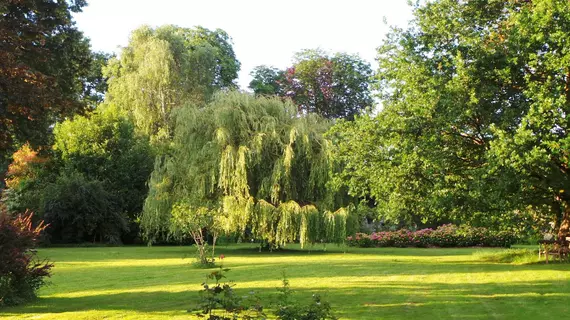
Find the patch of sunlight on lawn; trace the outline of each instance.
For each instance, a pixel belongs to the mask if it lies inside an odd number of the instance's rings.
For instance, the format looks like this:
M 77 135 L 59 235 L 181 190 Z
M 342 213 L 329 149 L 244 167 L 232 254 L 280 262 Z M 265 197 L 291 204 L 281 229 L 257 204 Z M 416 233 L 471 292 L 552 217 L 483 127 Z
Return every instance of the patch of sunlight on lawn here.
M 243 245 L 220 247 L 218 252 L 225 255 L 224 266 L 231 269 L 227 276 L 236 283 L 235 289 L 238 294 L 256 290 L 268 306 L 273 300 L 285 272 L 297 299 L 307 302 L 311 294 L 318 293 L 326 298 L 341 319 L 438 319 L 445 318 L 468 319 L 534 319 L 542 317 L 558 318 L 569 314 L 570 282 L 570 264 L 545 264 L 516 265 L 483 261 L 476 253 L 478 249 L 350 249 L 345 254 L 342 248 L 328 248 L 327 252 L 290 250 L 268 253 Z M 189 247 L 125 247 L 121 248 L 61 248 L 40 250 L 41 256 L 56 262 L 50 286 L 40 289 L 40 299 L 28 305 L 0 310 L 0 319 L 190 319 L 185 311 L 197 302 L 197 292 L 210 269 L 198 269 L 191 266 L 193 249 Z

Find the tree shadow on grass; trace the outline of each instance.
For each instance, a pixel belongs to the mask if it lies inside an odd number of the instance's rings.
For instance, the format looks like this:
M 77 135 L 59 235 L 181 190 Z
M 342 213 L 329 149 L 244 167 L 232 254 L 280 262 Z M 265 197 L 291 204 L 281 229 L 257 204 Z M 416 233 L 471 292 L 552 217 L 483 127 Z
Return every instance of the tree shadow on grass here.
M 487 319 L 492 318 L 511 319 L 565 318 L 570 310 L 570 281 L 541 281 L 519 282 L 504 284 L 476 284 L 464 283 L 456 284 L 438 283 L 382 282 L 371 287 L 319 288 L 311 288 L 295 289 L 296 280 L 292 278 L 291 285 L 295 292 L 294 297 L 299 303 L 305 304 L 309 302 L 311 294 L 318 293 L 331 303 L 335 312 L 344 319 L 440 319 L 447 318 L 470 319 Z M 66 317 L 65 313 L 95 310 L 104 311 L 134 311 L 138 313 L 182 313 L 197 302 L 197 291 L 170 292 L 162 291 L 135 292 L 93 295 L 69 298 L 65 297 L 40 298 L 35 303 L 22 307 L 5 309 L 0 316 L 11 316 L 25 314 L 59 314 L 62 318 Z M 276 289 L 265 288 L 259 292 L 267 308 L 275 301 Z M 237 282 L 236 291 L 238 295 L 246 295 L 252 288 L 240 288 L 240 282 Z
M 260 282 L 272 281 L 271 287 L 260 291 L 268 297 L 275 292 L 284 271 L 291 277 L 291 287 L 299 286 L 298 295 L 308 301 L 312 292 L 324 293 L 343 318 L 359 319 L 448 318 L 474 319 L 503 318 L 532 319 L 544 315 L 560 317 L 563 311 L 567 316 L 570 285 L 568 264 L 516 265 L 461 260 L 461 253 L 472 254 L 473 249 L 362 249 L 345 255 L 334 252 L 307 253 L 296 250 L 259 254 L 254 248 L 230 247 L 219 250 L 226 255 L 225 266 L 232 269 L 228 276 L 238 284 L 237 290 L 244 293 L 256 288 Z M 197 298 L 196 293 L 209 270 L 191 268 L 189 262 L 158 265 L 143 263 L 156 253 L 153 259 L 173 258 L 189 249 L 183 246 L 147 252 L 139 248 L 125 255 L 142 260 L 143 264 L 129 265 L 97 264 L 93 268 L 88 265 L 70 266 L 55 273 L 53 286 L 46 291 L 61 295 L 73 293 L 76 297 L 44 297 L 27 306 L 0 311 L 0 317 L 36 313 L 56 313 L 66 317 L 66 313 L 92 310 L 136 312 L 141 313 L 183 313 Z M 563 275 L 559 281 L 523 281 L 527 274 L 515 277 L 519 282 L 477 284 L 468 282 L 482 282 L 484 276 L 474 274 L 511 273 L 521 271 L 543 272 L 554 271 Z M 462 283 L 433 283 L 449 276 Z M 99 262 L 108 260 L 95 258 L 100 254 L 111 258 L 113 253 L 99 252 L 92 259 Z M 436 275 L 427 283 L 422 283 L 421 277 Z M 123 254 L 119 253 L 113 260 L 124 260 Z M 441 256 L 455 256 L 450 259 L 437 259 Z M 320 286 L 330 286 L 324 291 Z M 362 255 L 361 251 L 372 253 Z M 171 291 L 164 290 L 169 286 Z
M 294 245 L 287 247 L 278 249 L 271 251 L 267 249 L 259 250 L 259 248 L 254 246 L 232 246 L 220 247 L 219 252 L 229 252 L 245 256 L 272 256 L 276 257 L 304 255 L 328 255 L 347 254 L 370 255 L 383 255 L 406 256 L 436 257 L 441 256 L 466 256 L 471 255 L 476 251 L 482 249 L 478 247 L 462 248 L 395 248 L 391 247 L 383 248 L 361 248 L 340 246 L 333 244 L 329 244 L 325 247 L 318 245 L 311 246 L 301 249 L 299 245 Z M 484 248 L 484 249 L 497 250 L 501 250 L 501 248 Z
M 447 261 L 431 262 L 427 259 L 421 260 L 406 260 L 401 257 L 379 261 L 357 259 L 359 257 L 330 259 L 323 258 L 318 260 L 299 255 L 296 260 L 264 259 L 251 261 L 241 259 L 235 262 L 230 258 L 225 260 L 224 266 L 231 269 L 229 276 L 239 283 L 274 281 L 280 280 L 284 271 L 289 276 L 308 281 L 318 281 L 323 278 L 329 281 L 339 278 L 364 286 L 374 286 L 376 283 L 363 283 L 364 279 L 374 279 L 379 282 L 396 277 L 417 277 L 432 276 L 463 278 L 480 277 L 484 274 L 508 273 L 528 271 L 539 273 L 549 271 L 570 272 L 570 265 L 566 264 L 517 265 L 493 263 L 484 263 L 460 261 Z M 75 293 L 117 290 L 133 290 L 156 287 L 194 285 L 188 288 L 194 288 L 205 279 L 205 275 L 215 269 L 200 269 L 192 267 L 189 261 L 182 264 L 162 265 L 107 265 L 99 265 L 92 267 L 72 267 L 58 273 L 56 264 L 56 275 L 51 279 L 53 283 L 46 292 L 56 292 Z
M 228 254 L 244 256 L 261 257 L 271 256 L 276 258 L 281 257 L 304 255 L 316 256 L 341 254 L 378 255 L 434 257 L 445 256 L 466 256 L 471 255 L 479 248 L 359 248 L 338 246 L 333 244 L 327 244 L 326 251 L 322 245 L 316 245 L 301 249 L 297 243 L 281 249 L 270 251 L 266 249 L 259 251 L 257 244 L 229 244 L 217 246 L 216 254 Z M 173 258 L 194 257 L 196 249 L 192 245 L 167 247 L 159 246 L 150 247 L 144 246 L 110 247 L 74 248 L 48 248 L 39 250 L 42 257 L 64 262 L 83 262 L 115 260 L 152 260 L 166 258 Z

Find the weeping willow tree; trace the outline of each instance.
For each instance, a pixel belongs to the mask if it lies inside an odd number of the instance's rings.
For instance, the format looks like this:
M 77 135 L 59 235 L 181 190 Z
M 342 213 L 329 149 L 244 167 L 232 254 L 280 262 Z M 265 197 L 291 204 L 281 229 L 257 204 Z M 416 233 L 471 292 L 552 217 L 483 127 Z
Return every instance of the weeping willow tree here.
M 323 135 L 330 126 L 330 122 L 314 114 L 299 115 L 295 106 L 278 98 L 258 97 L 236 92 L 219 93 L 204 109 L 189 105 L 178 110 L 172 152 L 157 162 L 149 184 L 150 191 L 145 203 L 141 221 L 144 234 L 150 242 L 164 234 L 176 237 L 185 236 L 192 232 L 181 226 L 183 219 L 172 219 L 174 215 L 180 216 L 180 202 L 187 204 L 186 221 L 197 221 L 193 217 L 198 211 L 189 208 L 200 208 L 215 215 L 211 222 L 198 225 L 192 222 L 192 228 L 208 228 L 212 222 L 220 232 L 242 234 L 247 231 L 255 238 L 275 248 L 298 240 L 302 246 L 318 242 L 342 242 L 357 223 L 348 209 L 341 207 L 347 204 L 345 197 L 327 187 L 333 170 L 330 155 L 330 142 Z

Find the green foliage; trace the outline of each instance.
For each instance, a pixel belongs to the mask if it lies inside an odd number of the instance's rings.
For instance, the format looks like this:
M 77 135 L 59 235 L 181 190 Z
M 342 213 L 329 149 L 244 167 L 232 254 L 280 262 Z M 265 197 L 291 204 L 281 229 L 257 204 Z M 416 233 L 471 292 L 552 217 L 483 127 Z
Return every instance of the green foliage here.
M 205 207 L 192 207 L 189 203 L 182 200 L 174 204 L 171 211 L 170 231 L 169 235 L 178 239 L 182 239 L 190 235 L 194 241 L 197 248 L 198 265 L 202 267 L 211 267 L 215 265 L 214 253 L 215 245 L 219 230 L 216 212 L 216 210 Z M 207 256 L 208 250 L 208 245 L 205 230 L 210 231 L 213 235 L 213 246 L 211 252 L 211 258 Z
M 536 223 L 545 217 L 560 216 L 554 221 L 563 221 L 562 208 L 567 207 L 564 196 L 567 191 L 565 165 L 566 114 L 565 51 L 569 13 L 568 3 L 561 1 L 465 1 L 439 0 L 414 5 L 415 18 L 407 29 L 394 29 L 379 50 L 378 82 L 383 109 L 376 117 L 363 116 L 353 123 L 341 122 L 332 130 L 331 139 L 335 142 L 334 157 L 345 170 L 335 178 L 337 183 L 349 187 L 351 195 L 374 198 L 380 216 L 389 220 L 404 221 L 411 225 L 455 221 L 507 229 L 532 217 Z
M 313 294 L 312 298 L 312 302 L 307 305 L 302 305 L 292 299 L 293 292 L 290 288 L 289 279 L 284 275 L 282 282 L 282 288 L 278 289 L 280 293 L 278 300 L 277 307 L 278 309 L 276 313 L 277 319 L 288 320 L 334 320 L 338 318 L 333 313 L 330 304 L 322 299 L 319 294 Z
M 332 55 L 319 50 L 305 50 L 296 54 L 293 65 L 284 71 L 272 67 L 262 66 L 255 67 L 252 73 L 253 79 L 248 86 L 258 95 L 277 95 L 283 97 L 290 97 L 297 107 L 300 114 L 315 113 L 327 118 L 342 118 L 351 119 L 367 108 L 372 107 L 373 101 L 371 96 L 372 72 L 370 65 L 358 56 L 341 53 Z
M 105 93 L 107 92 L 108 87 L 107 82 L 107 78 L 103 75 L 103 71 L 109 60 L 115 57 L 113 54 L 109 54 L 102 52 L 92 52 L 91 56 L 92 60 L 90 64 L 89 73 L 84 77 L 83 82 L 84 82 L 83 99 L 93 109 L 95 109 L 99 103 L 103 102 Z
M 100 181 L 104 184 L 104 188 L 115 196 L 118 202 L 117 210 L 122 214 L 126 214 L 133 222 L 142 210 L 143 203 L 148 191 L 146 183 L 153 168 L 154 154 L 146 138 L 135 133 L 133 123 L 111 106 L 102 105 L 94 112 L 88 116 L 77 116 L 72 120 L 67 120 L 57 125 L 54 130 L 55 139 L 54 148 L 57 157 L 61 162 L 64 171 L 75 171 L 81 173 L 86 179 Z
M 165 233 L 178 234 L 180 229 L 172 219 L 174 205 L 182 200 L 190 208 L 206 208 L 215 213 L 218 229 L 227 233 L 243 233 L 249 225 L 255 238 L 264 240 L 274 246 L 281 246 L 301 238 L 303 243 L 328 240 L 342 242 L 345 236 L 347 211 L 341 209 L 335 213 L 324 214 L 325 209 L 347 204 L 345 200 L 327 187 L 332 169 L 329 157 L 330 142 L 322 136 L 330 124 L 314 114 L 298 116 L 293 105 L 275 98 L 257 97 L 234 92 L 217 95 L 204 109 L 191 106 L 183 107 L 177 115 L 177 124 L 173 144 L 170 152 L 158 161 L 150 180 L 150 189 L 141 220 L 146 237 L 151 241 Z M 188 222 L 199 211 L 186 209 Z M 328 233 L 317 231 L 322 226 L 329 226 L 332 231 Z
M 284 82 L 285 80 L 284 71 L 278 69 L 274 67 L 264 66 L 266 65 L 262 65 L 254 68 L 250 75 L 253 77 L 248 87 L 257 95 L 274 95 L 283 96 L 285 93 L 283 89 Z
M 82 175 L 78 173 L 64 173 L 54 182 L 47 185 L 43 193 L 42 216 L 49 225 L 48 232 L 50 236 L 49 241 L 53 243 L 74 243 L 92 241 L 120 243 L 122 234 L 128 231 L 128 218 L 118 209 L 117 196 L 105 189 L 105 184 L 97 180 L 88 180 Z
M 263 311 L 263 307 L 260 302 L 258 297 L 255 296 L 255 292 L 251 291 L 248 296 L 244 297 L 238 295 L 234 290 L 235 285 L 232 281 L 223 283 L 221 281 L 226 278 L 225 274 L 231 270 L 220 266 L 218 270 L 214 271 L 207 275 L 205 283 L 200 284 L 204 287 L 199 293 L 200 297 L 200 301 L 197 307 L 189 312 L 198 312 L 198 317 L 206 317 L 207 320 L 222 320 L 241 319 L 245 320 L 262 319 L 266 319 L 266 315 Z M 224 315 L 219 315 L 221 310 Z M 215 283 L 209 283 L 212 279 Z
M 216 89 L 231 88 L 235 87 L 234 81 L 241 64 L 236 60 L 231 43 L 231 38 L 221 29 L 213 31 L 200 27 L 191 29 L 167 25 L 154 29 L 144 26 L 132 32 L 129 45 L 123 49 L 119 59 L 111 60 L 105 71 L 109 84 L 108 101 L 126 111 L 133 118 L 137 128 L 155 140 L 162 140 L 171 137 L 174 124 L 172 111 L 189 102 L 199 105 L 207 101 Z
M 88 116 L 79 116 L 56 125 L 54 129 L 55 141 L 52 153 L 41 154 L 25 146 L 14 155 L 14 161 L 8 172 L 8 188 L 2 194 L 9 212 L 20 212 L 26 209 L 32 209 L 37 217 L 44 218 L 50 223 L 47 238 L 54 242 L 63 242 L 102 241 L 116 243 L 123 241 L 132 242 L 138 235 L 138 226 L 135 222 L 140 211 L 147 193 L 146 183 L 153 167 L 153 153 L 146 139 L 135 134 L 134 126 L 126 117 L 121 115 L 112 107 L 102 106 Z
M 491 142 L 490 161 L 492 172 L 505 176 L 503 184 L 508 185 L 516 191 L 508 197 L 517 203 L 518 207 L 531 206 L 555 223 L 555 229 L 560 237 L 570 236 L 570 176 L 568 171 L 570 139 L 568 133 L 570 129 L 566 116 L 570 110 L 570 77 L 568 45 L 570 28 L 570 5 L 562 1 L 542 0 L 523 5 L 507 22 L 512 29 L 504 32 L 506 39 L 502 47 L 511 52 L 517 50 L 516 59 L 525 63 L 524 78 L 521 89 L 528 106 L 517 123 L 517 127 L 507 128 L 493 126 L 493 132 L 498 137 Z

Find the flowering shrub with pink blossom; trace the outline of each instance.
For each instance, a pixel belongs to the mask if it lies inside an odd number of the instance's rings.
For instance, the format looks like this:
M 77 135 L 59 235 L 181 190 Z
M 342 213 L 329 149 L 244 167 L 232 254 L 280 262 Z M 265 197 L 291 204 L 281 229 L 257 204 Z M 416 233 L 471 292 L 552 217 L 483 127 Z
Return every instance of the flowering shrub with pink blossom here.
M 505 231 L 496 232 L 480 227 L 458 226 L 451 224 L 447 224 L 441 226 L 434 230 L 429 228 L 413 231 L 403 229 L 396 231 L 387 231 L 377 232 L 370 234 L 358 233 L 347 238 L 348 245 L 358 247 L 470 247 L 474 246 L 489 247 L 509 247 L 517 241 L 516 237 L 513 233 Z

